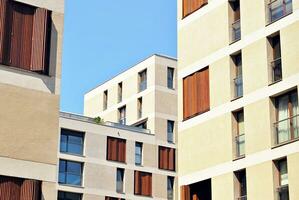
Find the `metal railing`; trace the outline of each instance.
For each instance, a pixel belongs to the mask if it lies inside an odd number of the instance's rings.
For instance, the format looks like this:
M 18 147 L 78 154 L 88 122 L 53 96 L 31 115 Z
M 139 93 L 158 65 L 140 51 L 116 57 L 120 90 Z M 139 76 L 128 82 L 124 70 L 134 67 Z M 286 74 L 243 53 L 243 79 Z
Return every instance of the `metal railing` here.
M 272 83 L 282 80 L 282 71 L 281 58 L 276 58 L 278 59 L 273 60 L 270 64 L 272 75 Z
M 114 127 L 112 128 L 117 128 L 125 130 L 137 132 L 145 134 L 149 134 L 151 133 L 149 129 L 143 129 L 143 128 L 126 125 L 121 124 L 113 122 L 107 121 L 100 123 L 101 124 L 97 123 L 96 122 L 94 118 L 92 118 L 76 114 L 64 112 L 60 112 L 60 117 L 62 117 L 68 119 L 76 120 L 93 124 L 97 124 L 105 126 Z
M 247 195 L 243 195 L 245 196 L 238 197 L 237 200 L 247 200 Z
M 233 79 L 234 89 L 234 98 L 237 98 L 243 96 L 243 83 L 242 76 L 239 76 Z
M 237 41 L 241 39 L 241 29 L 240 20 L 236 20 L 233 24 L 232 22 L 231 29 L 231 42 L 233 42 Z
M 273 0 L 268 3 L 269 21 L 269 23 L 276 21 L 285 16 L 291 13 L 292 13 L 292 0 Z
M 288 185 L 283 185 L 285 186 L 281 186 L 277 188 L 277 199 L 280 200 L 289 200 L 289 192 Z
M 236 157 L 239 158 L 237 157 L 241 157 L 245 156 L 245 134 L 241 134 L 243 135 L 239 135 L 235 137 L 236 151 Z
M 299 115 L 296 115 L 289 118 L 284 119 L 274 123 L 274 131 L 275 145 L 281 144 L 286 142 L 290 142 L 291 141 L 299 138 Z

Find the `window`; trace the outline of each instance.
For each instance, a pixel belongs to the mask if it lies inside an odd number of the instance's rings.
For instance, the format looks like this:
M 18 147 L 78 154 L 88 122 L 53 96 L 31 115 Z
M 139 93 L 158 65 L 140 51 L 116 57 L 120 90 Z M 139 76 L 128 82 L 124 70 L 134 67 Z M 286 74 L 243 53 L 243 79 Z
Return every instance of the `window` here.
M 235 195 L 237 200 L 246 200 L 247 198 L 247 194 L 246 177 L 246 171 L 245 169 L 243 170 L 239 170 L 241 171 L 234 172 L 235 191 Z
M 105 90 L 103 94 L 103 110 L 106 110 L 107 109 L 108 101 L 108 90 Z
M 143 144 L 139 142 L 136 142 L 135 145 L 135 164 L 138 165 L 142 165 L 142 156 Z
M 207 179 L 207 180 L 202 181 L 188 185 L 181 186 L 181 200 L 212 200 L 212 194 L 211 179 Z
M 83 155 L 83 148 L 84 138 L 84 134 L 85 133 L 76 131 L 65 129 L 61 129 L 60 146 L 60 152 L 65 153 L 74 154 Z
M 138 171 L 134 171 L 134 193 L 135 195 L 150 196 L 152 195 L 152 174 L 150 173 Z
M 82 182 L 82 178 L 83 164 L 79 162 L 70 161 L 64 160 L 60 160 L 59 163 L 59 183 L 61 184 L 74 185 L 81 186 Z
M 232 115 L 234 115 L 234 120 L 233 118 L 234 123 L 234 127 L 233 127 L 235 139 L 236 148 L 235 153 L 236 158 L 244 157 L 245 155 L 245 139 L 244 122 L 244 114 L 243 110 L 236 112 Z
M 50 47 L 51 25 L 51 12 L 45 9 L 36 7 L 13 1 L 4 1 L 2 0 L 0 6 L 0 64 L 11 66 L 43 74 L 48 74 Z
M 109 137 L 107 137 L 107 160 L 113 161 L 124 162 L 122 163 L 126 162 L 126 140 L 117 138 Z
M 137 128 L 147 129 L 147 120 L 143 120 L 140 122 L 138 122 L 131 126 L 139 127 Z
M 147 87 L 147 71 L 146 69 L 141 72 L 139 72 L 139 92 L 140 92 L 144 91 Z
M 170 143 L 174 143 L 174 121 L 168 120 L 167 121 L 167 141 Z
M 125 125 L 126 123 L 126 106 L 122 106 L 124 107 L 119 108 L 119 123 Z
M 167 70 L 167 87 L 170 89 L 174 89 L 174 68 L 168 67 Z
M 299 138 L 299 118 L 298 113 L 299 115 L 298 102 L 298 95 L 297 90 L 290 92 L 281 96 L 275 98 L 276 116 L 276 122 L 274 123 L 275 137 L 275 144 L 279 144 L 291 141 Z
M 77 193 L 73 193 L 69 192 L 59 191 L 58 194 L 58 200 L 82 200 L 82 194 Z
M 291 13 L 292 13 L 293 8 L 292 5 L 292 0 L 271 0 L 267 1 L 269 2 L 267 6 L 268 12 L 269 13 L 268 18 L 268 23 L 270 23 L 274 22 Z
M 268 37 L 268 41 L 269 47 L 270 50 L 268 55 L 270 64 L 270 83 L 274 83 L 279 81 L 282 80 L 282 67 L 281 56 L 281 52 L 280 35 L 278 34 L 274 35 L 276 36 Z
M 210 109 L 209 90 L 209 68 L 207 67 L 193 74 L 188 76 L 183 79 L 183 116 L 184 120 L 186 120 L 195 116 L 202 113 L 206 112 Z
M 122 101 L 122 96 L 123 88 L 122 83 L 121 81 L 118 85 L 118 103 Z
M 138 119 L 141 118 L 142 118 L 142 97 L 140 97 L 139 99 L 138 97 L 137 104 L 137 111 Z
M 174 198 L 174 177 L 168 176 L 167 179 L 167 199 L 169 200 L 173 200 Z
M 202 7 L 207 4 L 208 4 L 208 0 L 195 0 L 197 1 L 191 0 L 183 0 L 183 6 L 182 4 L 183 12 L 183 18 L 186 17 Z
M 231 56 L 233 67 L 233 90 L 234 88 L 233 95 L 233 99 L 238 98 L 243 96 L 243 86 L 242 69 L 242 57 L 241 53 L 237 53 L 239 54 L 233 55 Z
M 276 185 L 277 197 L 276 199 L 279 200 L 289 200 L 289 196 L 288 181 L 288 171 L 287 160 L 288 159 L 284 158 L 276 161 L 274 161 L 275 169 L 275 181 L 274 181 Z
M 231 32 L 230 34 L 231 36 L 231 43 L 235 42 L 241 39 L 241 34 L 240 17 L 240 1 L 238 0 L 229 0 L 230 7 L 230 11 L 231 15 L 230 14 L 231 28 L 230 27 Z
M 117 169 L 116 185 L 116 191 L 119 193 L 123 193 L 124 191 L 124 169 L 118 168 Z
M 109 197 L 107 196 L 106 195 L 105 200 L 125 200 L 125 199 L 113 197 Z
M 175 149 L 170 148 L 166 147 L 159 146 L 159 169 L 163 169 L 168 170 L 175 171 Z

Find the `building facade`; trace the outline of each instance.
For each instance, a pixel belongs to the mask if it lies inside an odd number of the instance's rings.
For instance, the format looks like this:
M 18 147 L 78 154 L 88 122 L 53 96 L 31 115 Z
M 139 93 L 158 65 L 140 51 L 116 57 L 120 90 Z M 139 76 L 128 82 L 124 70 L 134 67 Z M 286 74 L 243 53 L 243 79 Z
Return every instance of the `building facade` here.
M 235 199 L 240 200 L 294 200 L 299 199 L 298 187 L 299 151 L 298 134 L 299 122 L 298 97 L 299 75 L 299 43 L 297 39 L 299 32 L 299 0 L 208 0 L 196 1 L 178 0 L 178 155 L 178 170 L 180 193 L 180 200 L 198 199 L 227 200 Z
M 56 189 L 57 175 L 57 152 L 58 144 L 60 80 L 64 11 L 64 0 L 0 0 L 0 111 L 0 139 L 1 143 L 0 148 L 0 199 L 56 199 L 57 193 Z
M 86 117 L 68 113 L 60 113 L 60 150 L 58 154 L 59 160 L 58 187 L 58 199 L 87 200 L 106 200 L 129 199 L 135 200 L 142 199 L 156 199 L 154 200 L 173 199 L 175 195 L 174 188 L 174 182 L 176 174 L 175 170 L 175 150 L 170 148 L 159 147 L 156 136 L 146 129 L 109 122 L 95 122 L 94 118 Z

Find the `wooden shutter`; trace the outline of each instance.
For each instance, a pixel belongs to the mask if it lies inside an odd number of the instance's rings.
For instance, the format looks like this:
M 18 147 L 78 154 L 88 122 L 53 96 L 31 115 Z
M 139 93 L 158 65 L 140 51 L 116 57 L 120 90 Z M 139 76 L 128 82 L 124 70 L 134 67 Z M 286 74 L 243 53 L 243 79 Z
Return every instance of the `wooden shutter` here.
M 183 115 L 184 119 L 187 119 L 190 115 L 191 117 L 191 92 L 192 76 L 189 76 L 183 79 Z
M 152 194 L 152 175 L 149 173 L 144 172 L 140 172 L 141 176 L 140 175 L 141 181 L 140 179 L 141 185 L 141 195 L 147 196 L 151 196 Z
M 181 193 L 180 197 L 181 195 L 181 200 L 190 200 L 191 199 L 190 196 L 191 198 L 190 191 L 190 187 L 187 185 L 183 185 L 185 186 L 181 186 Z
M 135 171 L 134 174 L 134 194 L 141 194 L 141 189 L 140 191 L 141 187 L 140 177 L 140 173 L 139 171 Z
M 187 16 L 200 8 L 207 4 L 209 2 L 206 0 L 183 0 L 183 18 Z
M 206 68 L 197 73 L 197 98 L 196 102 L 198 102 L 198 106 L 196 110 L 197 113 L 202 113 L 207 111 L 210 109 L 209 90 L 209 68 Z
M 170 148 L 168 154 L 168 169 L 172 171 L 176 170 L 175 169 L 175 149 Z
M 0 63 L 3 63 L 4 61 L 4 48 L 5 50 L 4 43 L 5 39 L 6 25 L 5 20 L 7 4 L 7 0 L 0 0 Z
M 49 47 L 48 41 L 48 37 L 50 37 L 49 31 L 48 26 L 50 14 L 51 13 L 47 10 L 42 8 L 37 8 L 35 11 L 33 25 L 33 26 L 32 49 L 30 70 L 33 71 L 43 72 L 46 70 L 48 62 L 47 57 L 48 53 L 47 50 L 48 45 Z
M 10 65 L 17 67 L 19 67 L 23 69 L 30 70 L 31 61 L 32 41 L 32 37 L 33 31 L 32 31 L 34 11 L 34 7 L 15 2 L 12 2 L 12 19 L 11 32 L 10 55 Z
M 125 162 L 126 160 L 126 141 L 122 139 L 118 139 L 118 150 L 117 157 L 118 155 L 117 161 L 121 162 Z
M 38 200 L 42 197 L 40 197 L 41 191 L 41 185 L 40 181 L 34 180 L 24 180 L 21 187 L 20 196 L 20 200 Z
M 159 146 L 159 168 L 161 169 L 170 170 L 174 171 L 175 169 L 175 149 Z

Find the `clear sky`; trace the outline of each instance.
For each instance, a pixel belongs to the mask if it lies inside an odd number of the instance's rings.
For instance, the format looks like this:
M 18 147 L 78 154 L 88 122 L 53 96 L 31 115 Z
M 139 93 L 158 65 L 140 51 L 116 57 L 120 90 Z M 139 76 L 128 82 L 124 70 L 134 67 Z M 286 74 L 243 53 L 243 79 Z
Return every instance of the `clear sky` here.
M 65 13 L 64 43 L 62 73 L 61 110 L 70 112 L 83 113 L 83 95 L 91 89 L 114 76 L 152 54 L 157 53 L 176 57 L 176 0 L 118 0 L 114 1 L 110 0 L 106 1 L 102 0 L 66 0 Z

